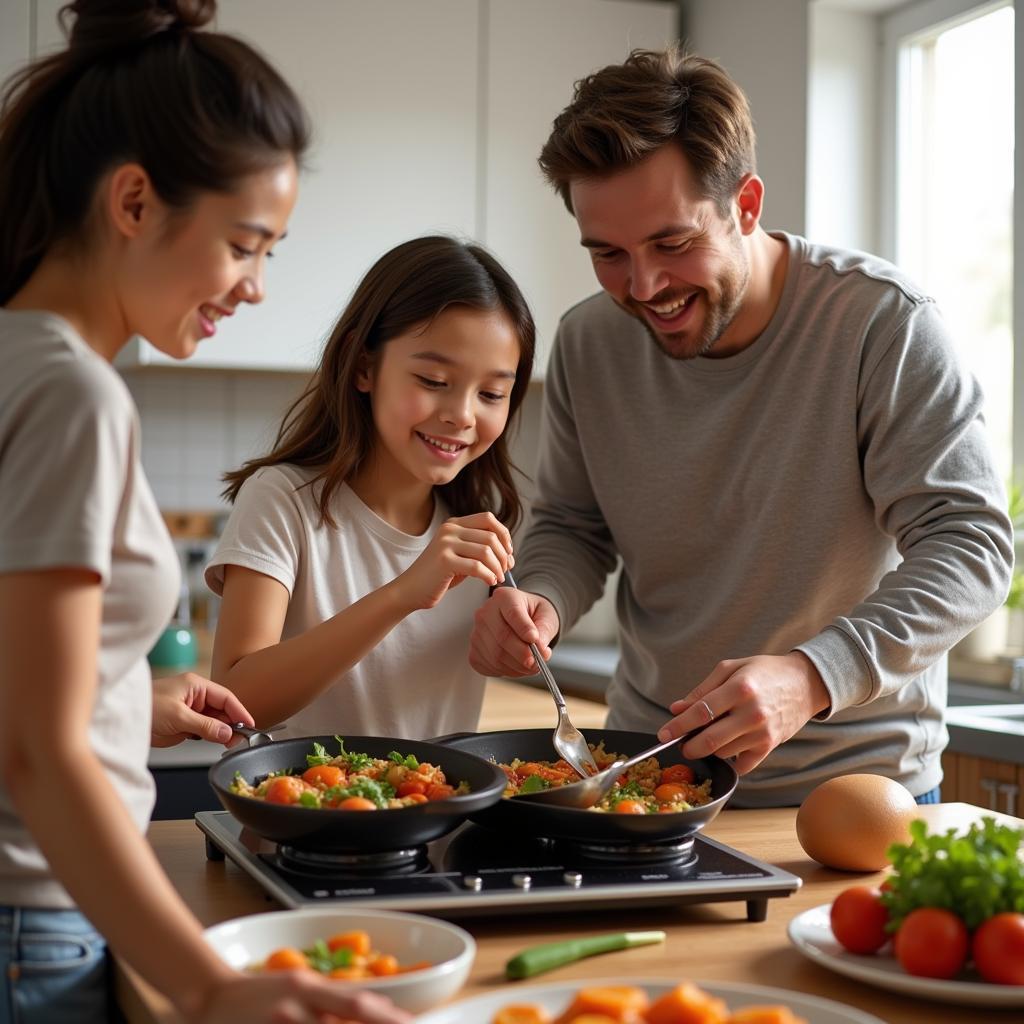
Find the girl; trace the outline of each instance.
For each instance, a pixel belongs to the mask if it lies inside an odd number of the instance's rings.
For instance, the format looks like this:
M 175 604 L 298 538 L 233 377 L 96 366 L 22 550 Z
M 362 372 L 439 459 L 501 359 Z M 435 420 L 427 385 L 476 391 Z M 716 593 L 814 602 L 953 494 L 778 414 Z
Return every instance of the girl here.
M 308 138 L 304 114 L 293 92 L 257 54 L 237 39 L 197 30 L 213 16 L 213 0 L 77 0 L 61 12 L 74 18 L 68 49 L 30 65 L 7 87 L 0 119 L 0 543 L 0 1023 L 106 1022 L 118 1016 L 106 993 L 105 941 L 192 1021 L 313 1021 L 328 1013 L 385 1023 L 409 1019 L 386 1005 L 309 974 L 243 976 L 228 968 L 205 944 L 199 924 L 168 883 L 143 835 L 154 795 L 146 764 L 150 741 L 151 683 L 145 655 L 170 616 L 178 589 L 177 559 L 140 466 L 137 416 L 128 391 L 109 363 L 131 336 L 139 332 L 169 356 L 184 357 L 216 332 L 218 319 L 262 298 L 263 259 L 284 230 L 296 195 L 297 164 Z M 156 729 L 167 741 L 192 728 L 187 709 L 240 712 L 236 701 L 190 676 L 169 684 Z
M 223 599 L 214 646 L 213 675 L 239 696 L 263 728 L 286 719 L 285 736 L 335 731 L 414 738 L 476 728 L 484 682 L 468 665 L 468 642 L 474 611 L 513 563 L 510 533 L 521 513 L 503 433 L 528 387 L 534 348 L 534 324 L 521 293 L 502 267 L 484 249 L 445 237 L 427 237 L 404 243 L 383 256 L 365 276 L 327 342 L 321 365 L 285 418 L 272 452 L 227 475 L 226 496 L 236 503 L 205 578 Z

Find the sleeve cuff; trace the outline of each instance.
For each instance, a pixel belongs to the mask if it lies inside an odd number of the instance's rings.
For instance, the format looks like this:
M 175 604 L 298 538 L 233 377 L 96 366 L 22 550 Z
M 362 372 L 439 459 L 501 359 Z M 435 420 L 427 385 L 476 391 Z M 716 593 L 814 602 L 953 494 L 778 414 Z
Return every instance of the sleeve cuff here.
M 879 688 L 867 657 L 853 638 L 836 626 L 830 626 L 815 637 L 795 647 L 811 660 L 821 677 L 830 698 L 830 707 L 815 717 L 816 721 L 826 721 L 841 710 L 869 702 Z

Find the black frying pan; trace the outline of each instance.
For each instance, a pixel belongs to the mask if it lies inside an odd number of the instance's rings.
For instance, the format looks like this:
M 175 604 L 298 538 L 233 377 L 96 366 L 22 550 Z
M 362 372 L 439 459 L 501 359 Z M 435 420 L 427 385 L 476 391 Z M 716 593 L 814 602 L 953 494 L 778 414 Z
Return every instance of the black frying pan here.
M 739 776 L 731 763 L 715 756 L 694 760 L 684 758 L 676 746 L 657 755 L 661 766 L 684 762 L 692 767 L 699 782 L 710 777 L 712 802 L 685 812 L 644 815 L 605 813 L 542 804 L 514 798 L 504 799 L 476 810 L 470 817 L 481 824 L 522 834 L 589 842 L 626 843 L 666 842 L 685 838 L 697 832 L 717 816 L 736 788 Z M 557 760 L 550 728 L 501 731 L 443 737 L 438 742 L 483 759 L 507 764 L 517 757 L 522 760 Z M 628 755 L 639 753 L 655 745 L 657 738 L 648 734 L 616 730 L 582 729 L 587 742 L 597 744 L 603 739 L 606 751 Z
M 209 769 L 209 782 L 225 808 L 242 824 L 267 839 L 307 849 L 366 853 L 417 846 L 452 831 L 465 817 L 499 800 L 508 780 L 498 767 L 464 750 L 420 741 L 362 736 L 344 736 L 346 749 L 384 759 L 394 749 L 441 768 L 450 784 L 457 785 L 465 779 L 471 791 L 467 794 L 393 810 L 348 811 L 275 804 L 235 794 L 229 789 L 237 771 L 251 784 L 270 773 L 297 769 L 303 772 L 315 742 L 322 743 L 330 754 L 339 746 L 333 736 L 315 736 L 276 741 L 226 755 Z

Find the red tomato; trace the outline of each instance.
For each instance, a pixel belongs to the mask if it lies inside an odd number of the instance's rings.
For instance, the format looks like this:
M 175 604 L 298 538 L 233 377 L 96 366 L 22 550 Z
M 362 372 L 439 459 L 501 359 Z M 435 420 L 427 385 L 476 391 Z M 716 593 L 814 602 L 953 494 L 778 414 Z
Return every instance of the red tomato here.
M 830 922 L 834 936 L 846 950 L 858 954 L 873 954 L 887 942 L 890 936 L 884 931 L 888 918 L 888 912 L 881 902 L 879 890 L 865 886 L 853 886 L 842 891 L 833 902 L 830 912 Z
M 294 776 L 282 776 L 271 780 L 265 792 L 265 800 L 270 803 L 281 804 L 294 804 L 298 802 L 306 787 L 302 780 Z
M 453 787 L 447 784 L 441 783 L 435 783 L 430 785 L 425 794 L 428 801 L 433 801 L 447 799 L 453 796 L 455 791 Z
M 370 800 L 366 798 L 357 796 L 351 796 L 339 802 L 337 809 L 349 811 L 372 811 L 377 809 L 375 804 Z
M 972 950 L 976 968 L 986 981 L 1002 984 L 1024 985 L 1024 913 L 1003 912 L 995 915 L 979 926 L 973 937 Z
M 687 790 L 681 785 L 673 783 L 663 783 L 654 790 L 653 796 L 661 803 L 675 803 L 686 800 Z
M 968 932 L 962 920 L 949 910 L 932 907 L 920 907 L 906 916 L 895 935 L 894 950 L 897 959 L 906 972 L 918 976 L 945 979 L 953 978 L 964 966 L 968 950 Z
M 400 798 L 408 796 L 412 794 L 425 794 L 428 789 L 428 783 L 421 779 L 411 778 L 404 781 L 397 788 L 396 795 Z
M 627 814 L 646 814 L 646 808 L 643 802 L 636 800 L 624 799 L 615 804 L 614 809 L 614 813 Z
M 302 776 L 304 781 L 315 786 L 320 785 L 327 788 L 341 784 L 345 778 L 343 771 L 338 766 L 328 765 L 319 765 L 307 769 Z
M 695 782 L 695 774 L 693 769 L 689 765 L 681 764 L 674 764 L 668 766 L 662 770 L 660 779 L 661 783 L 670 783 L 674 784 L 685 783 L 689 784 Z

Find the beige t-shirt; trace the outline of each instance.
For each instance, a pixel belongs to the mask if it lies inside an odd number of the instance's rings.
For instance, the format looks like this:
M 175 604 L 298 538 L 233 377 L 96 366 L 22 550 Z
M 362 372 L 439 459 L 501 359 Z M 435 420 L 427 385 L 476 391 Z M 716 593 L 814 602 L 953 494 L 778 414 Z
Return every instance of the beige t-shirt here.
M 438 499 L 430 528 L 421 536 L 408 536 L 373 513 L 346 484 L 334 498 L 333 512 L 338 528 L 319 525 L 313 486 L 304 486 L 315 471 L 285 464 L 259 470 L 244 483 L 205 576 L 213 592 L 222 593 L 225 564 L 240 565 L 276 579 L 287 589 L 290 598 L 281 640 L 299 636 L 398 576 L 421 554 L 448 515 Z M 355 666 L 339 673 L 333 684 L 287 722 L 287 730 L 275 732 L 275 738 L 342 733 L 422 739 L 477 728 L 485 680 L 468 665 L 468 651 L 474 611 L 488 596 L 483 581 L 467 580 L 452 590 L 432 609 L 415 611 L 401 622 Z
M 179 583 L 177 558 L 139 462 L 139 427 L 136 409 L 122 379 L 64 320 L 50 313 L 0 310 L 0 573 L 67 567 L 92 569 L 101 576 L 103 591 L 96 697 L 90 727 L 91 746 L 140 830 L 146 827 L 153 803 L 153 780 L 147 769 L 151 713 L 151 676 L 145 657 L 173 611 Z M 39 907 L 68 907 L 74 905 L 12 807 L 8 794 L 0 785 L 0 903 Z M 32 686 L 32 679 L 0 679 L 2 686 Z

